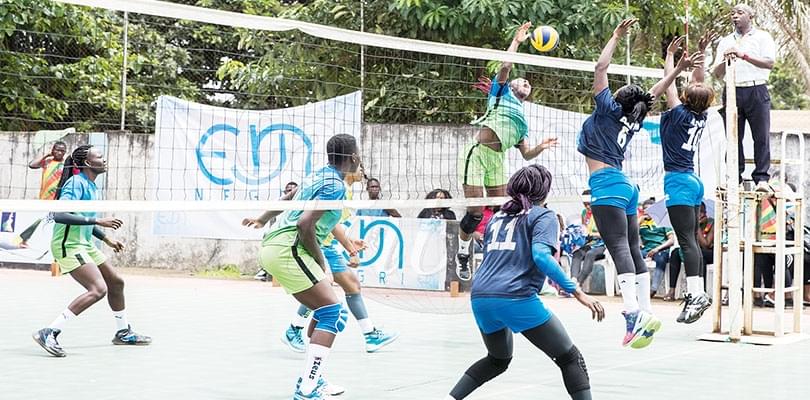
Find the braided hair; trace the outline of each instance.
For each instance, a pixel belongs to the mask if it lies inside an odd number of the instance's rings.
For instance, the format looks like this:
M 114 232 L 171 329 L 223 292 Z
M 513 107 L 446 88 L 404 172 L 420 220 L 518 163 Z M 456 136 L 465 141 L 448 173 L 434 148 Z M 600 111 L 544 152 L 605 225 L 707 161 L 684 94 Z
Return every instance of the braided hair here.
M 82 168 L 86 167 L 86 161 L 92 145 L 83 145 L 78 147 L 65 159 L 61 177 L 58 183 L 55 199 L 59 199 L 61 196 L 61 192 L 64 185 L 68 179 L 79 172 L 81 167 Z
M 326 145 L 327 149 L 327 153 L 328 163 L 333 166 L 338 166 L 343 164 L 351 159 L 352 154 L 357 153 L 358 148 L 356 139 L 352 136 L 347 134 L 337 134 L 330 138 Z
M 512 198 L 501 207 L 502 211 L 508 214 L 516 214 L 531 209 L 534 204 L 541 203 L 545 201 L 550 190 L 552 179 L 551 173 L 544 167 L 538 164 L 532 164 L 517 171 L 508 181 L 506 192 Z
M 630 84 L 624 86 L 617 91 L 615 95 L 615 100 L 622 108 L 622 112 L 630 124 L 637 123 L 642 124 L 647 113 L 652 107 L 654 103 L 653 97 L 650 93 L 643 90 L 640 86 L 634 84 Z

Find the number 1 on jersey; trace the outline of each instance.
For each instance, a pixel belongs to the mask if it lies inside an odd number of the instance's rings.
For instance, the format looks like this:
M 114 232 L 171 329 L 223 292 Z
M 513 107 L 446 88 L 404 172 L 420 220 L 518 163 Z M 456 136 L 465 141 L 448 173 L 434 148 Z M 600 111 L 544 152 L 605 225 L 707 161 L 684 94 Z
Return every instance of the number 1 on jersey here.
M 488 251 L 507 250 L 515 250 L 516 244 L 513 240 L 514 231 L 517 220 L 517 218 L 511 218 L 513 219 L 506 224 L 505 229 L 506 233 L 503 241 L 498 240 L 501 232 L 502 220 L 497 220 L 492 224 L 490 229 L 492 240 L 489 244 L 487 249 Z

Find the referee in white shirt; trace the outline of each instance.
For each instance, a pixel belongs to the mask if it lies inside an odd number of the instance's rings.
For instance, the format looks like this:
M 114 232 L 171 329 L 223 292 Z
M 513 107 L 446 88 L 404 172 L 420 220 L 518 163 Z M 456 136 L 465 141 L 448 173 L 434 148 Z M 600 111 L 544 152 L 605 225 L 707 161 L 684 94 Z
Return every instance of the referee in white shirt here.
M 741 175 L 745 167 L 745 161 L 742 144 L 746 120 L 751 128 L 754 145 L 755 168 L 752 174 L 752 178 L 758 190 L 769 191 L 770 146 L 769 142 L 771 101 L 767 86 L 770 71 L 773 67 L 776 57 L 776 48 L 774 40 L 768 32 L 755 28 L 752 21 L 755 15 L 754 9 L 745 4 L 738 4 L 733 8 L 732 19 L 735 29 L 733 33 L 722 38 L 718 45 L 717 54 L 727 56 L 733 55 L 737 58 L 736 67 L 736 99 L 738 110 L 739 171 Z M 717 63 L 713 68 L 712 74 L 720 80 L 725 74 L 724 57 L 717 57 Z M 725 91 L 723 98 L 725 104 Z

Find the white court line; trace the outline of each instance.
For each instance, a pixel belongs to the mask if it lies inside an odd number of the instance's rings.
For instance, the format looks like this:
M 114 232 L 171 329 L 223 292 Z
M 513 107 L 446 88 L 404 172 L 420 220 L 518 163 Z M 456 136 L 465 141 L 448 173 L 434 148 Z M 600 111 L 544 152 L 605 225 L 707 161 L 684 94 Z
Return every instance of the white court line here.
M 700 351 L 705 351 L 706 349 L 701 347 L 701 348 L 694 349 L 655 358 L 643 358 L 639 361 L 616 365 L 609 367 L 596 370 L 588 370 L 589 377 L 590 376 L 604 372 L 622 368 L 626 368 L 634 366 L 681 356 Z M 514 387 L 510 389 L 501 391 L 486 395 L 481 399 L 495 399 L 502 400 L 505 395 L 516 392 L 547 385 L 557 382 L 562 386 L 561 377 L 556 377 L 555 379 L 551 379 L 535 383 Z M 538 353 L 541 350 L 537 349 Z

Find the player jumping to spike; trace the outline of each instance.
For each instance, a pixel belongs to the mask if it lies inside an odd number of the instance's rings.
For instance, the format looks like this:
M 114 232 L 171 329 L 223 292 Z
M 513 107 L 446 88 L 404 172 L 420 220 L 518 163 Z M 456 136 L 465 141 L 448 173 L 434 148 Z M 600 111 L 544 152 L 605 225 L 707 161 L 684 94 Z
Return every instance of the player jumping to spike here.
M 532 87 L 526 79 L 518 78 L 508 81 L 513 63 L 503 62 L 489 89 L 486 114 L 471 123 L 481 127 L 474 141 L 468 144 L 460 155 L 458 169 L 459 177 L 466 198 L 482 198 L 486 190 L 487 197 L 501 197 L 505 195 L 505 153 L 509 148 L 516 147 L 526 161 L 533 159 L 546 149 L 556 145 L 558 139 L 550 138 L 535 146 L 530 146 L 527 141 L 528 127 L 523 108 L 523 103 L 531 93 Z M 468 265 L 471 239 L 473 233 L 483 217 L 482 206 L 468 207 L 460 223 L 458 258 L 459 264 L 457 272 L 460 279 L 468 280 L 472 277 Z M 520 44 L 527 40 L 531 23 L 527 22 L 519 27 L 507 51 L 516 52 Z

